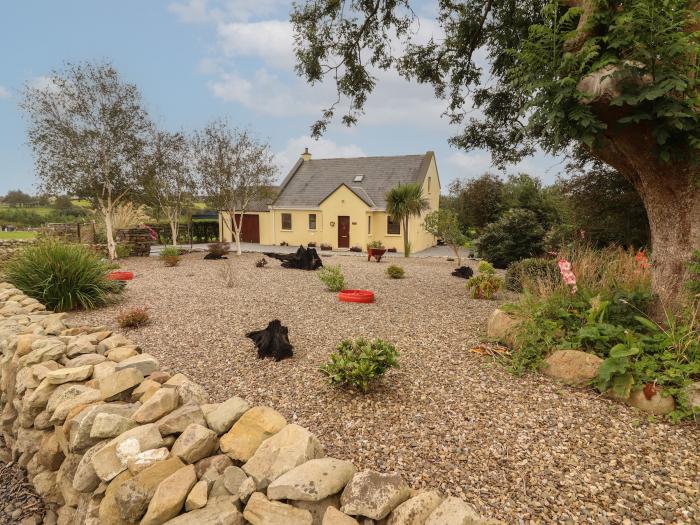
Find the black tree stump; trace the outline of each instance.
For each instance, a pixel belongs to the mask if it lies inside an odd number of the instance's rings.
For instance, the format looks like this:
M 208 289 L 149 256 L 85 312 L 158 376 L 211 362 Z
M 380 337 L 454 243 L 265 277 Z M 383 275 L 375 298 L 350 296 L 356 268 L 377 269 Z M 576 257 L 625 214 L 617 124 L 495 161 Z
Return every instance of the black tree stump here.
M 317 269 L 323 266 L 322 262 L 315 248 L 306 248 L 301 245 L 295 254 L 281 254 L 269 252 L 265 252 L 264 255 L 281 261 L 282 262 L 281 266 L 285 268 L 302 269 L 312 271 Z
M 473 276 L 474 272 L 473 271 L 470 267 L 465 266 L 461 266 L 453 271 L 450 275 L 454 276 L 467 279 Z
M 272 357 L 277 361 L 287 358 L 293 357 L 293 347 L 289 341 L 288 336 L 288 328 L 282 325 L 279 320 L 272 320 L 264 330 L 252 331 L 245 335 L 254 342 L 258 352 L 258 358 Z

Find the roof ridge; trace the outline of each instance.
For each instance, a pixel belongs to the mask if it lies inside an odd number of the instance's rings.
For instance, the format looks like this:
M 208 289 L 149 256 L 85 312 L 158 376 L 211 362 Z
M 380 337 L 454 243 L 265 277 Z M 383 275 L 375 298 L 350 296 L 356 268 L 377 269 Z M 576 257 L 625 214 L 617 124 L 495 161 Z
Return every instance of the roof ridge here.
M 305 162 L 311 162 L 321 160 L 347 160 L 370 159 L 391 159 L 395 158 L 416 157 L 425 157 L 426 153 L 422 153 L 418 154 L 391 155 L 366 156 L 352 157 L 336 157 L 312 158 Z

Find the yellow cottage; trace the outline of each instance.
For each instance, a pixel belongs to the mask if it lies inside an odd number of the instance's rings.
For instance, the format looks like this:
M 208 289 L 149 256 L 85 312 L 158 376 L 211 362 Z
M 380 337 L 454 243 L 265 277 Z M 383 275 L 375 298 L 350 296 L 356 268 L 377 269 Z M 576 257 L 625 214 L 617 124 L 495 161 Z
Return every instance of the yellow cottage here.
M 313 159 L 306 149 L 277 190 L 277 195 L 271 203 L 258 203 L 244 216 L 241 241 L 272 245 L 285 243 L 294 246 L 311 243 L 331 245 L 333 249 L 365 248 L 372 241 L 381 241 L 385 247 L 403 251 L 403 238 L 402 225 L 387 215 L 385 197 L 387 191 L 400 184 L 420 182 L 431 207 L 423 215 L 409 219 L 409 239 L 414 253 L 433 246 L 436 239 L 422 228 L 424 215 L 439 208 L 440 182 L 434 153 L 430 151 L 422 155 L 321 159 Z M 221 213 L 220 218 L 221 241 L 232 241 L 229 214 Z

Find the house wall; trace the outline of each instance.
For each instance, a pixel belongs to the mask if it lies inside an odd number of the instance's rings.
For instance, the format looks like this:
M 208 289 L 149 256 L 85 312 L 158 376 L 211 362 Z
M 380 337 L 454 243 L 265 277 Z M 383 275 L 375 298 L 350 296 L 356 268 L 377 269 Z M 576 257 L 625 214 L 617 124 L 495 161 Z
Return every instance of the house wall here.
M 431 212 L 439 209 L 440 193 L 441 188 L 435 158 L 435 156 L 433 156 L 425 178 L 423 182 L 423 194 L 429 202 L 430 208 L 422 213 L 420 217 L 414 218 L 409 222 L 409 239 L 411 242 L 413 252 L 417 252 L 428 248 L 435 245 L 437 240 L 434 236 L 425 231 L 423 227 L 424 220 L 426 215 Z M 403 251 L 403 244 L 400 249 Z
M 350 216 L 350 246 L 360 246 L 364 250 L 369 242 L 379 240 L 388 248 L 394 248 L 399 252 L 403 252 L 403 232 L 394 236 L 387 233 L 387 214 L 382 211 L 372 211 L 367 204 L 345 186 L 341 186 L 315 209 L 274 209 L 268 212 L 254 212 L 259 216 L 260 226 L 260 243 L 264 245 L 279 245 L 284 241 L 291 246 L 306 245 L 311 242 L 330 244 L 335 250 L 338 246 L 338 216 Z M 423 192 L 431 207 L 420 216 L 409 221 L 409 238 L 414 253 L 435 245 L 436 239 L 425 231 L 422 226 L 426 214 L 439 208 L 440 183 L 434 156 L 423 183 Z M 282 213 L 290 213 L 292 217 L 292 230 L 282 230 Z M 222 241 L 232 242 L 232 235 L 229 226 L 221 225 Z M 316 213 L 317 219 L 317 230 L 308 230 L 308 214 Z M 227 225 L 231 225 L 227 213 L 221 213 L 220 220 L 225 219 Z M 368 232 L 368 216 L 372 221 L 371 233 Z
M 257 215 L 259 218 L 260 240 L 260 244 L 272 244 L 272 214 L 269 212 L 246 212 L 246 215 Z M 219 222 L 220 242 L 233 242 L 233 235 L 231 229 L 231 225 L 230 214 L 227 212 L 219 212 Z
M 318 246 L 323 241 L 324 229 L 324 224 L 321 211 L 317 209 L 310 209 L 308 210 L 272 210 L 270 213 L 272 218 L 268 235 L 270 240 L 269 244 L 278 245 L 285 242 L 292 246 L 305 245 L 311 242 L 316 242 Z M 282 230 L 282 213 L 289 213 L 292 217 L 292 226 L 291 230 Z M 316 214 L 316 230 L 309 230 L 309 214 Z

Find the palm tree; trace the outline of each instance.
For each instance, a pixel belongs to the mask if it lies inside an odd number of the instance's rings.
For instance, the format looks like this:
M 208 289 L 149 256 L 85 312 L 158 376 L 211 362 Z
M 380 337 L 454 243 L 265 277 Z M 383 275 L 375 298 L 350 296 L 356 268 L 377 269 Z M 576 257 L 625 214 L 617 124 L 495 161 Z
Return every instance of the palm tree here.
M 413 216 L 419 216 L 421 212 L 428 209 L 430 205 L 428 201 L 423 195 L 422 186 L 418 183 L 411 183 L 407 184 L 400 184 L 389 191 L 386 195 L 386 212 L 394 218 L 402 223 L 404 242 L 404 257 L 410 256 L 410 244 L 408 238 L 408 226 L 409 218 Z

